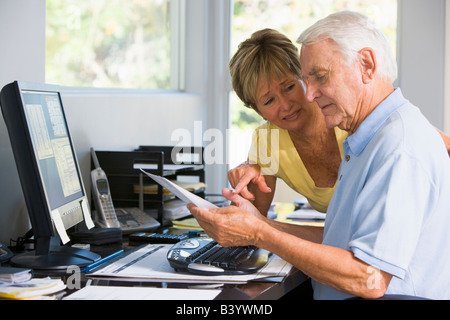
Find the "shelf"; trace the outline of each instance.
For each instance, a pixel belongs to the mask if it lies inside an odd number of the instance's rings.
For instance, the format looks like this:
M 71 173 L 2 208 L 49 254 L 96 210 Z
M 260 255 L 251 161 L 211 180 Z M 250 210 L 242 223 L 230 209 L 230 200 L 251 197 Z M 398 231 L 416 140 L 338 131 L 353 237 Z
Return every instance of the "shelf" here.
M 198 182 L 193 183 L 177 182 L 186 187 L 193 187 L 192 192 L 202 197 L 205 197 L 205 167 L 202 161 L 203 157 L 203 148 L 195 147 L 185 147 L 155 146 L 142 146 L 137 149 L 132 151 L 95 151 L 97 157 L 100 165 L 107 175 L 114 206 L 119 207 L 138 207 L 142 210 L 146 211 L 154 209 L 158 209 L 158 220 L 163 226 L 163 221 L 164 203 L 177 199 L 173 194 L 165 192 L 163 188 L 141 173 L 141 168 L 156 175 L 163 176 L 171 180 L 177 180 L 177 177 L 190 176 L 196 177 Z M 193 163 L 173 163 L 172 157 L 185 160 L 190 158 L 197 161 Z M 175 152 L 186 153 L 180 156 Z M 94 168 L 92 160 L 91 167 Z M 140 191 L 142 185 L 142 193 Z

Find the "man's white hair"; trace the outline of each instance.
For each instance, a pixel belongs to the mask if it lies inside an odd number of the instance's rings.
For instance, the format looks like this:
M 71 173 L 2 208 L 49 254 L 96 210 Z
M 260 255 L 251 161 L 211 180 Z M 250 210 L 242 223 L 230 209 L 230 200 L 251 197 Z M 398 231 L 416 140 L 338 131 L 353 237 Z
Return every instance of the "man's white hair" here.
M 369 47 L 374 50 L 377 64 L 377 73 L 383 78 L 387 79 L 393 83 L 397 77 L 397 63 L 391 46 L 384 33 L 376 26 L 374 22 L 364 15 L 355 12 L 347 11 L 342 11 L 330 15 L 325 18 L 320 20 L 303 32 L 297 40 L 297 43 L 308 46 L 326 39 L 332 39 L 337 45 L 339 50 L 343 55 L 347 63 L 355 62 L 361 49 Z

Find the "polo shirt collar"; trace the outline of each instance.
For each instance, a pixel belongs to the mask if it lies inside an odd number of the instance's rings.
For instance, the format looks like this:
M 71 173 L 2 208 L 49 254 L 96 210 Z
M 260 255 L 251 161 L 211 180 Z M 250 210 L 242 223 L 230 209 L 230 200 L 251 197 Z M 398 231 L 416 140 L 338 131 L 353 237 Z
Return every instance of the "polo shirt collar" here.
M 400 88 L 398 88 L 376 107 L 372 112 L 361 124 L 355 133 L 348 136 L 346 140 L 349 147 L 353 154 L 358 155 L 361 153 L 376 133 L 390 117 L 393 112 L 394 112 L 407 101 L 403 96 Z

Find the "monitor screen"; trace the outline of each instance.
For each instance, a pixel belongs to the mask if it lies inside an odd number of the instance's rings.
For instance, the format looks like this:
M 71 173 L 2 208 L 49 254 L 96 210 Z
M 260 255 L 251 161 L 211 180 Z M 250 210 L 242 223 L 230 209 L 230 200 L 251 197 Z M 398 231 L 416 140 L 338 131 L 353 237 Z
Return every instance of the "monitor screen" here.
M 69 138 L 66 124 L 62 112 L 60 100 L 58 93 L 48 92 L 31 91 L 23 90 L 22 94 L 25 107 L 25 113 L 30 131 L 37 162 L 49 205 L 52 210 L 84 196 L 71 144 Z

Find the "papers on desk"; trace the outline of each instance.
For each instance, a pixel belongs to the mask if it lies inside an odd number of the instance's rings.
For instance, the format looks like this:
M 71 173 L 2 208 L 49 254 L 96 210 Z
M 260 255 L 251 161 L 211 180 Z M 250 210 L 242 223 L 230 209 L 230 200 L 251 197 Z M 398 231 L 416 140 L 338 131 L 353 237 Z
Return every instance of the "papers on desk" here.
M 212 300 L 222 291 L 217 289 L 188 289 L 166 288 L 138 287 L 127 287 L 95 286 L 87 286 L 68 296 L 63 298 L 63 300 Z
M 326 214 L 315 210 L 310 208 L 305 208 L 307 209 L 302 209 L 296 210 L 290 213 L 285 217 L 291 219 L 308 220 L 325 220 Z
M 317 211 L 311 208 L 304 208 L 297 210 L 283 214 L 278 213 L 278 217 L 275 219 L 285 223 L 289 223 L 303 226 L 324 227 L 325 220 L 326 214 Z
M 193 217 L 190 217 L 179 220 L 173 220 L 172 223 L 173 224 L 172 228 L 177 229 L 187 229 L 191 230 L 202 231 L 203 230 L 196 219 Z
M 257 281 L 258 279 L 270 277 L 285 277 L 293 266 L 275 255 L 272 255 L 267 265 L 256 273 L 245 275 L 229 275 L 207 276 L 197 275 L 189 273 L 177 272 L 170 266 L 167 260 L 167 254 L 172 245 L 161 245 L 149 244 L 138 248 L 120 259 L 101 269 L 86 275 L 89 277 L 95 277 L 110 278 L 133 281 L 138 280 L 142 281 L 163 282 L 194 283 L 224 283 L 241 284 L 250 281 Z
M 32 270 L 27 268 L 5 267 L 0 267 L 0 286 L 9 285 L 15 283 L 27 281 L 31 279 L 33 274 Z
M 54 297 L 51 295 L 63 290 L 66 288 L 65 284 L 60 279 L 42 278 L 44 279 L 35 278 L 24 282 L 16 283 L 6 286 L 0 286 L 0 299 L 18 299 L 16 300 L 25 299 L 50 299 Z

